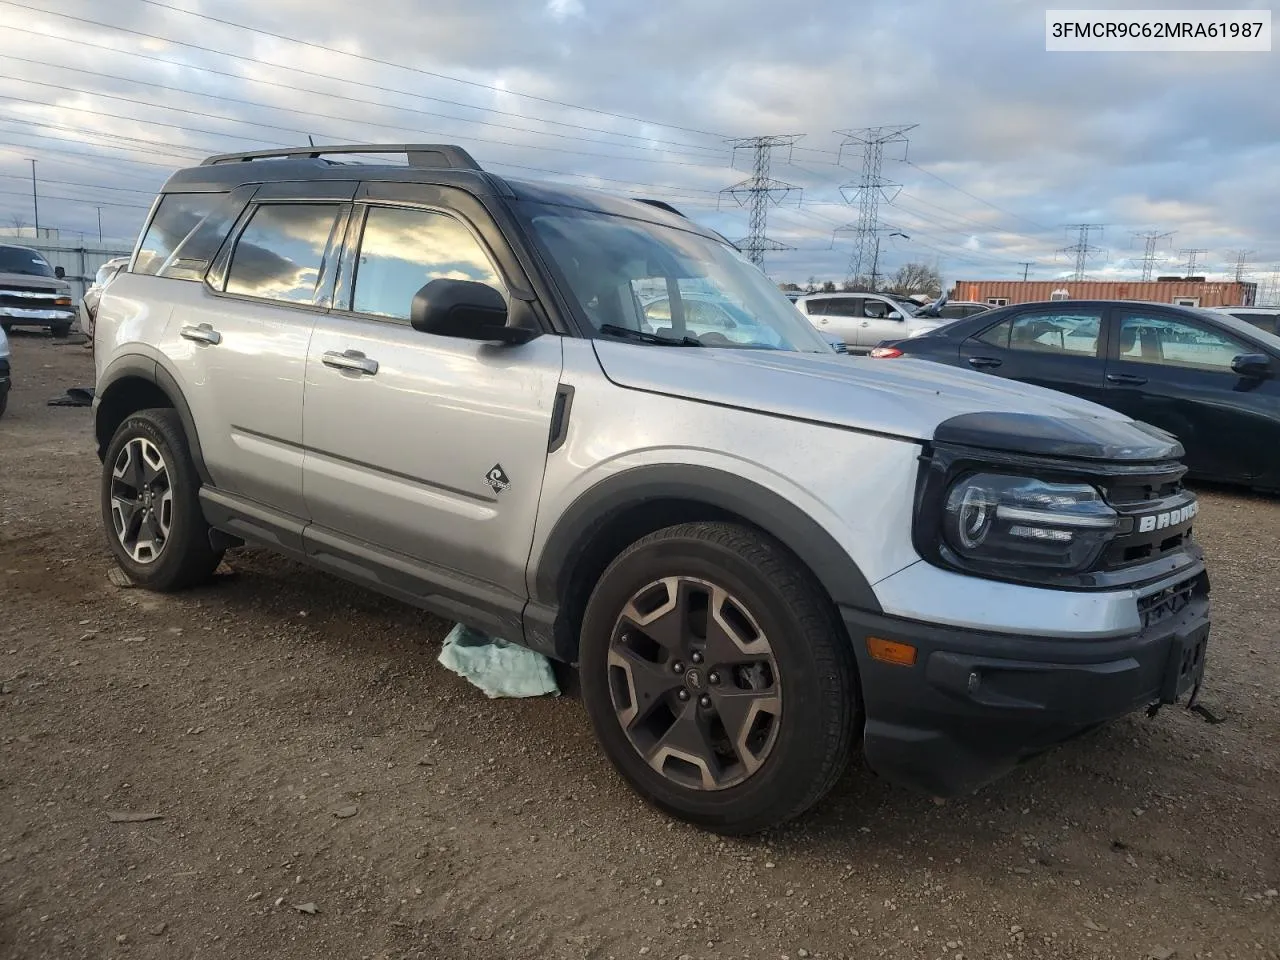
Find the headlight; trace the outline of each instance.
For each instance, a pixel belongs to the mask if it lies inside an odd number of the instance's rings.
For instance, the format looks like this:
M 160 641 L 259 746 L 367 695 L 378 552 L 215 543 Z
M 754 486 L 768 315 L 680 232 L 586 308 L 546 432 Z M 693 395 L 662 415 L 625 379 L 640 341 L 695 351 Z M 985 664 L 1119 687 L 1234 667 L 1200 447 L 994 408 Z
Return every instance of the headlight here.
M 955 481 L 947 492 L 942 518 L 942 540 L 963 562 L 1003 568 L 1029 567 L 1066 572 L 1084 570 L 1090 566 L 1120 526 L 1120 518 L 1092 485 L 1053 483 L 1029 478 L 995 474 L 973 474 Z

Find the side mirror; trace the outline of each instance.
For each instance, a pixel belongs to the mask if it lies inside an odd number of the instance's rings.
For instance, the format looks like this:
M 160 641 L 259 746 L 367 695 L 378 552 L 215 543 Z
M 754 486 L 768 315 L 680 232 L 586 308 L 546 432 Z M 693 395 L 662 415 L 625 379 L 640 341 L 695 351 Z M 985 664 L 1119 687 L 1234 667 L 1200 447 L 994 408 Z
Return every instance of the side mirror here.
M 891 310 L 887 315 L 887 319 L 894 320 L 902 320 L 903 318 L 902 313 L 896 310 Z
M 415 330 L 440 336 L 515 344 L 525 343 L 537 336 L 540 331 L 524 325 L 508 326 L 508 308 L 502 294 L 492 287 L 478 282 L 442 278 L 431 281 L 418 291 L 411 304 L 410 321 Z
M 1236 356 L 1232 361 L 1231 369 L 1240 376 L 1254 378 L 1264 378 L 1271 374 L 1272 367 L 1270 358 L 1263 354 L 1248 354 Z
M 55 278 L 60 279 L 64 279 L 66 275 L 65 269 L 60 265 L 54 267 L 54 274 Z

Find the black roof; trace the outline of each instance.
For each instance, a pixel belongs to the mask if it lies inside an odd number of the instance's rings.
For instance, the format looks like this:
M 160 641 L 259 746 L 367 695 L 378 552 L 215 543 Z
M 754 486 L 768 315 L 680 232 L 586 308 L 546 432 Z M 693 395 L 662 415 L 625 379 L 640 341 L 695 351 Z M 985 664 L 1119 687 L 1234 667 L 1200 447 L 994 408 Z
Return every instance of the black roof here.
M 464 149 L 453 145 L 413 144 L 405 145 L 348 145 L 308 147 L 213 156 L 198 166 L 177 170 L 166 182 L 160 192 L 225 192 L 243 184 L 291 181 L 377 181 L 455 186 L 477 195 L 562 205 L 677 227 L 721 240 L 725 239 L 714 231 L 700 226 L 663 201 L 623 198 L 606 192 L 545 181 L 505 178 L 482 169 Z M 383 154 L 405 156 L 407 163 L 350 162 L 331 160 L 330 156 Z

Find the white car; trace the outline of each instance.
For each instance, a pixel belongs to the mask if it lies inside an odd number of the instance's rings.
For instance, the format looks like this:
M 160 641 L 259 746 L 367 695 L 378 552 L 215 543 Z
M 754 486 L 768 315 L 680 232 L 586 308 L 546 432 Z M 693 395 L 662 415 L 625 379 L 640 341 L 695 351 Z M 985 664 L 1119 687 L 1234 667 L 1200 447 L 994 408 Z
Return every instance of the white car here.
M 1270 333 L 1280 333 L 1280 307 L 1242 306 L 1225 306 L 1212 308 L 1216 312 L 1225 313 L 1251 324 Z
M 120 257 L 109 260 L 97 269 L 93 283 L 87 290 L 79 307 L 79 324 L 82 332 L 92 341 L 95 317 L 102 294 L 106 286 L 122 268 L 128 267 L 129 257 Z
M 796 305 L 822 333 L 834 336 L 846 343 L 850 353 L 867 354 L 882 341 L 913 337 L 949 322 L 941 317 L 920 315 L 921 308 L 910 301 L 883 294 L 866 292 L 811 294 L 797 299 Z

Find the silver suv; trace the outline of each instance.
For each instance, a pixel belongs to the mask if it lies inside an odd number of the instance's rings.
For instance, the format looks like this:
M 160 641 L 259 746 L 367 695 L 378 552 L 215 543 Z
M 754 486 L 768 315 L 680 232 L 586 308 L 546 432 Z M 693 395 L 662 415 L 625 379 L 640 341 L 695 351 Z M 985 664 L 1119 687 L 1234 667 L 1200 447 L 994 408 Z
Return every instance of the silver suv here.
M 857 742 L 871 770 L 939 796 L 974 790 L 1034 752 L 1145 705 L 1173 702 L 1199 686 L 1208 631 L 1207 577 L 1191 532 L 1197 501 L 1182 485 L 1181 447 L 1169 435 L 1068 396 L 921 361 L 884 364 L 839 356 L 765 276 L 722 239 L 664 205 L 490 175 L 457 146 L 359 146 L 216 157 L 168 179 L 128 266 L 106 289 L 96 318 L 96 418 L 103 517 L 114 557 L 133 580 L 159 591 L 203 582 L 230 546 L 260 545 L 577 666 L 589 718 L 610 761 L 654 805 L 717 832 L 753 832 L 805 811 L 835 783 Z M 341 157 L 396 151 L 408 164 L 350 163 Z
M 823 333 L 838 337 L 846 343 L 850 353 L 867 354 L 883 341 L 917 336 L 942 325 L 950 319 L 934 315 L 909 300 L 872 292 L 852 292 L 807 295 L 796 300 L 794 305 Z

